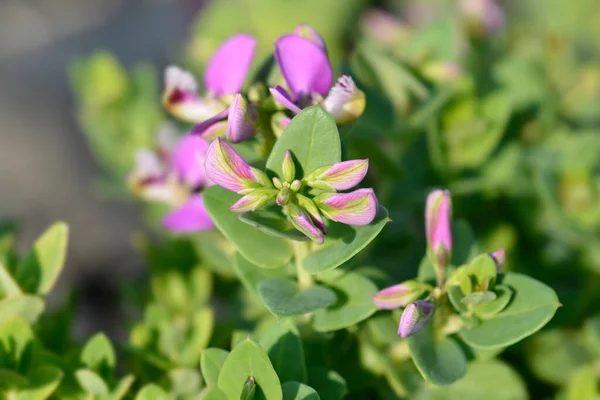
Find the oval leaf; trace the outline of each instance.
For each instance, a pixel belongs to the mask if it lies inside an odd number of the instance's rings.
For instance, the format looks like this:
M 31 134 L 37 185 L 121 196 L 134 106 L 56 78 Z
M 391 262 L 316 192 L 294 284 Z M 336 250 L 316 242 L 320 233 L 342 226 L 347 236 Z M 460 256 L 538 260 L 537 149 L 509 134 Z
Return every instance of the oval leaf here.
M 16 317 L 20 317 L 29 323 L 35 323 L 43 311 L 44 309 L 44 301 L 40 298 L 36 296 L 26 295 L 21 295 L 21 296 L 6 298 L 0 301 L 0 325 L 7 321 Z
M 257 384 L 257 395 L 260 391 L 267 400 L 282 400 L 282 388 L 278 377 L 266 353 L 261 349 L 259 345 L 249 339 L 247 339 L 236 346 L 231 352 L 225 361 L 219 375 L 218 386 L 222 392 L 224 392 L 228 399 L 239 399 L 242 394 L 244 386 L 250 377 L 254 377 Z
M 299 114 L 293 118 L 275 145 L 267 161 L 266 168 L 282 178 L 282 173 L 281 169 L 286 149 L 291 151 L 296 163 L 296 178 L 299 179 L 318 168 L 341 162 L 341 150 L 339 134 L 335 122 L 329 113 L 319 106 L 313 106 L 305 109 Z
M 255 228 L 268 235 L 297 241 L 306 241 L 310 240 L 309 238 L 294 228 L 287 220 L 282 213 L 276 210 L 266 209 L 262 209 L 254 212 L 244 213 L 238 216 L 241 221 Z
M 251 293 L 255 294 L 256 296 L 260 298 L 257 288 L 258 283 L 261 281 L 272 278 L 283 278 L 289 275 L 287 272 L 285 267 L 274 269 L 267 269 L 261 268 L 253 264 L 242 256 L 239 252 L 234 256 L 234 269 L 245 288 Z
M 208 348 L 202 352 L 200 361 L 201 371 L 204 378 L 208 386 L 216 386 L 218 381 L 218 377 L 221 369 L 229 353 L 228 351 L 217 348 Z
M 54 224 L 43 233 L 36 241 L 32 249 L 18 266 L 16 273 L 16 278 L 23 290 L 30 293 L 45 295 L 52 289 L 64 265 L 66 253 L 68 237 L 68 226 L 62 222 Z
M 283 400 L 320 400 L 320 398 L 316 391 L 312 388 L 304 384 L 297 382 L 287 382 L 282 385 L 283 396 Z
M 292 255 L 291 249 L 287 242 L 283 239 L 267 235 L 247 224 L 239 220 L 238 215 L 228 208 L 238 200 L 240 196 L 215 185 L 203 192 L 204 205 L 207 211 L 215 223 L 216 227 L 229 239 L 236 248 L 243 256 L 254 264 L 263 268 L 275 268 L 282 265 L 291 259 Z
M 336 372 L 323 367 L 313 367 L 308 369 L 308 384 L 316 390 L 321 399 L 334 400 L 341 400 L 347 392 L 347 384 L 343 377 Z
M 328 282 L 328 286 L 338 293 L 338 298 L 337 302 L 328 308 L 317 311 L 314 315 L 313 327 L 316 331 L 323 332 L 338 330 L 351 326 L 367 318 L 376 312 L 377 308 L 372 300 L 372 296 L 376 294 L 378 290 L 375 284 L 368 279 L 357 273 L 347 273 L 339 277 L 339 274 L 333 274 L 336 278 Z
M 105 378 L 110 377 L 115 366 L 116 358 L 114 350 L 112 345 L 108 338 L 102 333 L 98 333 L 88 341 L 82 351 L 80 358 L 81 362 L 88 368 L 96 371 Z
M 291 381 L 306 382 L 306 367 L 303 347 L 299 332 L 295 325 L 288 320 L 279 320 L 263 333 L 259 342 L 260 346 L 266 351 L 281 381 L 286 382 Z
M 416 366 L 425 379 L 430 382 L 437 385 L 448 385 L 462 378 L 466 374 L 467 359 L 464 353 L 460 347 L 453 339 L 446 337 L 438 341 L 434 339 L 433 325 L 429 323 L 421 330 L 407 338 L 411 355 Z
M 482 321 L 479 325 L 469 328 L 463 328 L 460 333 L 461 338 L 469 345 L 476 348 L 491 348 L 508 346 L 517 342 L 539 330 L 553 317 L 559 305 L 558 297 L 550 287 L 534 279 L 521 274 L 513 273 L 507 273 L 502 280 L 502 284 L 510 288 L 514 293 L 511 301 L 506 308 L 492 317 Z
M 333 291 L 323 286 L 314 286 L 299 292 L 297 286 L 292 280 L 283 278 L 275 278 L 261 281 L 258 285 L 258 291 L 259 295 L 269 310 L 276 316 L 290 316 L 306 314 L 329 306 L 335 303 L 337 297 Z
M 324 244 L 305 258 L 303 264 L 304 269 L 309 272 L 314 274 L 336 268 L 351 258 L 365 248 L 381 231 L 389 221 L 387 210 L 380 205 L 378 213 L 374 220 L 369 225 L 363 226 L 352 226 L 340 224 L 332 224 L 329 232 L 325 239 Z
M 21 400 L 28 400 L 47 399 L 56 390 L 62 379 L 64 374 L 59 368 L 52 366 L 41 366 L 28 374 L 28 377 L 30 384 L 28 388 L 19 392 L 18 398 Z
M 147 384 L 139 391 L 134 400 L 167 400 L 168 396 L 166 392 L 160 387 L 154 384 Z

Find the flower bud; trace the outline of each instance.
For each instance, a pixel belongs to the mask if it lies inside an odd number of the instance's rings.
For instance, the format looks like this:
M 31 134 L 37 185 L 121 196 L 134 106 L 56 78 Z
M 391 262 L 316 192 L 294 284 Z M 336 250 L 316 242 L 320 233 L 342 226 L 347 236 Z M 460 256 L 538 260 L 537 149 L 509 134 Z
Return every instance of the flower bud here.
M 290 184 L 290 189 L 295 192 L 297 192 L 301 187 L 302 186 L 302 182 L 301 181 L 296 179 L 297 180 L 292 181 L 291 186 Z
M 378 209 L 378 204 L 377 199 L 372 189 L 359 189 L 349 193 L 325 193 L 317 196 L 314 200 L 317 206 L 324 216 L 334 221 L 346 224 L 359 226 L 364 225 L 368 225 L 376 216 Z
M 294 204 L 288 204 L 287 206 L 289 220 L 295 228 L 309 238 L 314 242 L 320 245 L 324 242 L 324 233 L 320 229 L 316 227 L 313 221 L 307 213 L 303 209 L 298 206 Z
M 296 198 L 299 206 L 305 210 L 310 216 L 313 222 L 323 234 L 327 234 L 327 230 L 324 222 L 319 210 L 315 204 L 312 200 L 300 194 L 296 194 Z
M 255 378 L 251 376 L 244 385 L 240 399 L 241 400 L 253 400 L 255 395 L 256 387 L 256 385 Z
M 505 249 L 501 249 L 490 253 L 491 258 L 492 257 L 496 264 L 497 271 L 499 271 L 504 265 L 506 261 L 506 251 Z
M 449 191 L 436 190 L 428 195 L 425 214 L 426 226 L 426 232 L 428 247 L 433 254 L 434 260 L 439 268 L 445 268 L 448 262 L 452 247 L 451 220 L 451 199 Z
M 277 177 L 273 177 L 272 180 L 272 182 L 276 189 L 281 189 L 283 188 L 283 184 L 279 178 Z
M 255 135 L 257 114 L 253 107 L 241 94 L 237 94 L 229 108 L 227 128 L 226 135 L 227 139 L 233 143 L 238 143 L 250 139 Z
M 383 289 L 373 296 L 372 299 L 378 308 L 389 310 L 403 307 L 417 299 L 425 293 L 429 286 L 416 281 L 406 281 L 406 282 Z
M 266 186 L 270 188 L 271 182 L 264 173 L 248 165 L 236 151 L 230 146 L 218 137 L 209 147 L 206 153 L 205 167 L 206 173 L 209 179 L 216 184 L 228 190 L 235 192 L 242 192 Z
M 323 106 L 332 116 L 337 124 L 343 124 L 352 122 L 359 118 L 364 112 L 366 105 L 366 98 L 364 92 L 357 88 L 354 82 L 350 76 L 342 74 L 336 83 L 322 103 Z
M 251 212 L 262 207 L 268 203 L 277 193 L 276 189 L 262 188 L 252 190 L 250 193 L 249 193 L 244 196 L 231 206 L 230 210 L 238 213 Z
M 283 187 L 278 193 L 277 195 L 276 202 L 279 206 L 283 206 L 287 204 L 290 201 L 291 193 L 290 189 L 287 187 Z
M 429 302 L 424 300 L 418 300 L 408 305 L 403 312 L 401 317 L 398 331 L 398 335 L 403 338 L 413 335 L 423 328 L 428 322 L 435 308 L 435 306 Z
M 282 164 L 282 171 L 283 179 L 287 182 L 291 182 L 294 180 L 295 176 L 295 166 L 294 161 L 289 150 L 286 150 Z
M 326 167 L 319 168 L 310 174 L 306 179 L 308 185 L 319 189 L 332 191 L 339 190 L 347 190 L 359 184 L 364 178 L 368 170 L 368 159 L 363 160 L 351 160 L 342 162 Z
M 296 114 L 300 113 L 302 111 L 301 108 L 296 105 L 289 94 L 285 89 L 280 86 L 276 86 L 269 89 L 270 92 L 275 102 Z

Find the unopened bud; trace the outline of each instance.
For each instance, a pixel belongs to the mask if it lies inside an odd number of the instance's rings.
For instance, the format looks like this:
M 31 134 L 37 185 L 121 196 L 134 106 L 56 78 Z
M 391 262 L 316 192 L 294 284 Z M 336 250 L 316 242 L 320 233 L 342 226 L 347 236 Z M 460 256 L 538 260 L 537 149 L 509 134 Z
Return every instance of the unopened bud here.
M 490 253 L 491 258 L 492 257 L 496 264 L 497 271 L 499 271 L 504 265 L 506 261 L 506 251 L 505 249 L 501 249 Z
M 288 182 L 292 182 L 294 180 L 295 176 L 295 166 L 294 161 L 291 154 L 289 150 L 286 150 L 283 161 L 282 166 L 282 171 L 283 179 Z
M 255 395 L 256 387 L 256 385 L 255 378 L 251 376 L 246 382 L 244 385 L 240 399 L 241 400 L 253 400 Z
M 398 331 L 398 335 L 403 338 L 410 336 L 416 333 L 424 327 L 428 323 L 430 318 L 434 311 L 435 306 L 429 302 L 424 300 L 419 300 L 408 305 L 403 312 L 400 322 Z

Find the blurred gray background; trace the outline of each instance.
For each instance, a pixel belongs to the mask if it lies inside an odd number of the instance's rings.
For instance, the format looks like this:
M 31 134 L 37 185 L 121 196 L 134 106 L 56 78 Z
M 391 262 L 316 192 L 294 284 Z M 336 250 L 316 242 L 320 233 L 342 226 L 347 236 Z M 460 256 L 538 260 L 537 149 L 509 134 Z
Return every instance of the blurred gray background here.
M 120 278 L 139 274 L 143 263 L 131 248 L 131 233 L 141 227 L 139 212 L 135 205 L 100 198 L 93 187 L 100 177 L 100 170 L 92 158 L 76 125 L 67 77 L 67 64 L 77 55 L 87 55 L 99 47 L 111 50 L 128 67 L 140 61 L 148 61 L 160 68 L 177 58 L 179 47 L 186 35 L 189 24 L 201 1 L 195 0 L 0 0 L 0 204 L 0 217 L 17 220 L 21 229 L 20 248 L 25 249 L 52 221 L 63 220 L 70 224 L 71 233 L 67 266 L 54 296 L 55 303 L 64 298 L 65 288 L 73 286 L 86 295 L 110 302 L 114 285 Z

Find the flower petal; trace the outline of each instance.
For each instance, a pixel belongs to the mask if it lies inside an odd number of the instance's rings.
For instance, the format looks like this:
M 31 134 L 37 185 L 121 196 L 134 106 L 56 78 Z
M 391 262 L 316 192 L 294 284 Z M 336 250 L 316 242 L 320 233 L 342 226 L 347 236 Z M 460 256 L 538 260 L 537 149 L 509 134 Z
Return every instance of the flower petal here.
M 326 95 L 332 84 L 332 69 L 325 51 L 310 40 L 294 34 L 290 34 L 279 38 L 275 43 L 275 58 L 288 85 L 294 97 L 298 99 L 309 96 L 313 93 L 317 93 L 321 95 Z
M 298 25 L 297 25 L 294 31 L 295 35 L 305 38 L 311 41 L 321 48 L 323 51 L 327 51 L 325 42 L 322 37 L 315 28 L 308 24 L 303 23 Z
M 188 233 L 198 231 L 206 230 L 214 228 L 214 224 L 204 207 L 202 196 L 200 193 L 187 198 L 189 199 L 183 205 L 166 215 L 163 221 L 163 226 L 170 231 L 180 233 Z
M 426 284 L 416 281 L 409 280 L 405 282 L 383 289 L 377 293 L 371 298 L 379 309 L 384 309 L 391 310 L 403 307 L 421 297 L 427 290 L 431 290 L 431 287 Z
M 347 190 L 359 184 L 364 178 L 368 170 L 368 159 L 362 160 L 351 160 L 338 163 L 328 167 L 321 168 L 310 174 L 306 180 L 307 185 L 324 190 Z
M 206 175 L 204 167 L 205 156 L 209 145 L 207 141 L 201 137 L 196 135 L 186 135 L 180 140 L 171 157 L 170 163 L 172 167 L 189 188 L 195 188 L 201 185 L 205 180 Z
M 359 189 L 349 193 L 331 194 L 327 193 L 317 196 L 314 200 L 321 212 L 328 218 L 341 223 L 360 226 L 367 225 L 372 222 L 376 215 L 378 210 L 378 203 L 375 195 L 373 189 Z
M 276 102 L 293 112 L 295 114 L 301 113 L 301 109 L 296 105 L 294 103 L 289 95 L 285 89 L 280 86 L 276 86 L 268 89 Z
M 323 234 L 327 234 L 327 230 L 323 219 L 317 207 L 314 202 L 310 199 L 298 193 L 296 194 L 298 205 L 302 208 L 308 213 L 312 220 L 314 224 Z
M 403 312 L 401 317 L 398 331 L 398 335 L 405 338 L 416 333 L 424 327 L 428 322 L 435 308 L 435 306 L 429 302 L 424 300 L 419 300 L 408 305 Z
M 256 118 L 257 116 L 255 110 L 241 94 L 237 94 L 229 108 L 228 119 L 226 134 L 227 139 L 233 143 L 238 143 L 251 138 L 255 135 L 256 129 Z
M 169 66 L 165 72 L 165 90 L 163 96 L 163 105 L 173 116 L 186 122 L 197 123 L 204 121 L 222 110 L 226 107 L 217 100 L 209 97 L 204 98 L 197 95 L 197 86 L 194 77 L 188 72 L 175 66 Z
M 251 36 L 247 34 L 238 34 L 225 41 L 219 48 L 210 61 L 206 69 L 204 78 L 206 88 L 213 94 L 218 96 L 238 93 L 242 87 L 253 58 L 256 46 L 256 40 Z
M 322 103 L 323 106 L 332 116 L 337 124 L 343 124 L 352 122 L 359 118 L 364 112 L 366 105 L 366 98 L 364 92 L 357 88 L 353 80 L 349 75 L 341 74 L 337 82 Z
M 235 192 L 240 192 L 249 189 L 258 188 L 264 185 L 260 178 L 259 171 L 249 166 L 233 148 L 218 138 L 209 146 L 206 156 L 205 167 L 208 178 L 213 182 L 226 189 Z

